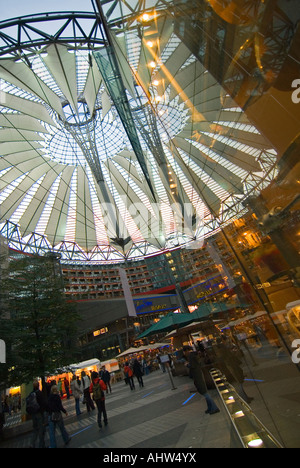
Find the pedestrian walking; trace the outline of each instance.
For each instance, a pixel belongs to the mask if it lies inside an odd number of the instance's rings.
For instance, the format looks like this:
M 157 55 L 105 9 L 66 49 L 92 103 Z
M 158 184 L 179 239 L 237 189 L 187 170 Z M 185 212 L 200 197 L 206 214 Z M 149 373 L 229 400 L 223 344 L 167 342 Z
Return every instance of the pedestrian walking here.
M 139 359 L 135 359 L 132 367 L 133 373 L 136 377 L 138 381 L 140 387 L 144 387 L 143 380 L 143 373 L 141 365 L 138 360 Z
M 46 400 L 42 392 L 39 388 L 39 384 L 38 380 L 34 380 L 33 385 L 33 390 L 26 399 L 26 412 L 32 417 L 33 430 L 30 447 L 35 449 L 37 438 L 39 441 L 38 448 L 45 448 L 45 439 L 44 441 L 45 433 L 45 412 L 47 408 Z
M 102 370 L 101 377 L 105 384 L 106 384 L 107 388 L 106 392 L 108 395 L 108 388 L 111 394 L 112 391 L 110 383 L 110 377 L 111 379 L 110 373 L 105 367 L 104 365 L 102 368 Z
M 222 363 L 224 369 L 224 373 L 229 381 L 233 379 L 233 383 L 237 388 L 239 394 L 248 404 L 252 402 L 253 397 L 248 396 L 244 388 L 243 383 L 244 385 L 245 376 L 241 365 L 241 361 L 238 350 L 234 344 L 227 337 L 223 336 L 218 341 L 215 349 L 218 358 Z
M 148 363 L 145 358 L 142 358 L 141 362 L 141 366 L 144 373 L 144 375 L 148 375 L 150 373 Z
M 201 359 L 197 352 L 193 351 L 193 349 L 189 346 L 184 346 L 183 349 L 183 354 L 186 360 L 186 364 L 190 371 L 190 376 L 193 378 L 195 386 L 198 392 L 205 397 L 207 405 L 206 413 L 210 414 L 214 414 L 220 411 L 216 404 L 210 395 L 209 395 L 204 376 L 202 370 Z
M 127 382 L 128 383 L 129 383 L 131 390 L 134 390 L 135 388 L 133 377 L 133 371 L 131 367 L 129 366 L 129 362 L 127 361 L 125 362 L 124 371 L 125 378 Z
M 72 378 L 71 385 L 72 395 L 74 396 L 75 402 L 75 408 L 76 414 L 78 417 L 81 413 L 82 414 L 80 410 L 80 399 L 83 394 L 83 390 L 80 379 L 74 375 Z
M 57 384 L 58 390 L 61 397 L 63 397 L 63 392 L 62 383 L 62 379 L 59 379 L 58 383 Z
M 157 354 L 156 358 L 160 368 L 164 374 L 166 371 L 165 362 L 161 360 L 161 355 L 159 354 Z
M 90 386 L 90 393 L 94 394 L 93 395 L 93 398 L 96 404 L 98 411 L 98 415 L 97 420 L 99 429 L 100 428 L 102 428 L 102 423 L 101 419 L 103 414 L 104 425 L 107 426 L 108 422 L 105 404 L 105 392 L 107 388 L 105 384 L 102 379 L 100 379 L 99 375 L 96 371 L 92 372 L 92 382 Z
M 81 373 L 81 380 L 84 398 L 83 402 L 86 404 L 87 411 L 88 413 L 92 410 L 95 410 L 95 406 L 91 397 L 89 389 L 91 384 L 91 381 L 89 377 L 84 370 Z
M 67 416 L 68 414 L 62 404 L 58 387 L 57 385 L 53 385 L 51 389 L 50 395 L 48 401 L 48 407 L 49 415 L 48 420 L 49 426 L 50 448 L 57 448 L 56 438 L 55 434 L 57 426 L 59 428 L 64 441 L 66 445 L 70 442 L 71 438 L 65 428 L 62 413 L 63 413 Z
M 64 382 L 65 390 L 67 395 L 67 399 L 70 399 L 70 385 L 69 381 L 67 377 L 64 378 Z

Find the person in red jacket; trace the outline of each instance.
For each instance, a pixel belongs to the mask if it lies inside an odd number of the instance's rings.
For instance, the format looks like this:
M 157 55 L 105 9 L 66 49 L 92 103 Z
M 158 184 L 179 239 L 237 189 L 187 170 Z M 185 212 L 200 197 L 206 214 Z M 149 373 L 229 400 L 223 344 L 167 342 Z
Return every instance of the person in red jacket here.
M 129 383 L 131 390 L 134 390 L 135 388 L 133 377 L 133 373 L 132 369 L 129 365 L 128 361 L 125 362 L 124 371 L 125 378 L 127 382 L 128 383 Z
M 102 419 L 102 413 L 105 426 L 107 426 L 108 422 L 105 404 L 105 392 L 107 388 L 105 383 L 104 383 L 102 379 L 99 378 L 99 374 L 96 371 L 92 372 L 92 382 L 90 386 L 89 390 L 93 395 L 93 399 L 95 402 L 97 406 L 98 412 L 98 418 L 97 420 L 99 428 L 102 428 L 101 417 Z

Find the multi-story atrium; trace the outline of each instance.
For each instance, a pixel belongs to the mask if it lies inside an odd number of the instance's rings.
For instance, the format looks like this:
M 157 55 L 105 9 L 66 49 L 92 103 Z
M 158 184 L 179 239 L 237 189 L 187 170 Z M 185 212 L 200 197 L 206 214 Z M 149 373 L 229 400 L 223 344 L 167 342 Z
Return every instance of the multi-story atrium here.
M 243 368 L 255 397 L 253 412 L 270 430 L 277 446 L 299 447 L 299 417 L 300 409 L 298 344 L 300 336 L 300 169 L 299 156 L 300 106 L 300 9 L 298 0 L 93 0 L 83 2 L 80 12 L 37 11 L 21 17 L 4 19 L 0 23 L 0 234 L 9 251 L 28 256 L 54 254 L 59 263 L 66 297 L 76 302 L 82 318 L 78 345 L 83 359 L 97 358 L 103 361 L 113 358 L 130 346 L 139 346 L 166 339 L 167 332 L 146 335 L 149 327 L 172 311 L 188 314 L 198 307 L 224 305 L 223 311 L 214 314 L 214 329 L 198 329 L 198 339 L 206 343 L 226 335 L 243 351 Z M 136 315 L 128 314 L 122 277 L 125 270 Z M 174 352 L 183 344 L 180 334 L 169 342 Z

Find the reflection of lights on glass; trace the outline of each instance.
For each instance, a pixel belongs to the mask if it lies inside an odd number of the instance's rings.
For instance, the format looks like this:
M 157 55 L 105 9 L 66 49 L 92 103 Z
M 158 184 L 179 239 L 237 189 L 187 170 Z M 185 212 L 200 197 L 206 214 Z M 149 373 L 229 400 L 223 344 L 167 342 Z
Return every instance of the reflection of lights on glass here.
M 151 41 L 147 41 L 147 46 L 151 48 L 153 47 L 153 42 Z
M 153 61 L 152 60 L 149 64 L 149 65 L 151 68 L 155 68 L 156 67 L 156 63 Z
M 226 401 L 227 404 L 231 404 L 235 402 L 234 397 L 232 396 L 230 396 Z
M 241 410 L 236 412 L 233 414 L 234 419 L 235 418 L 239 418 L 244 416 L 243 410 L 242 412 Z
M 253 448 L 257 448 L 262 446 L 263 444 L 263 443 L 262 439 L 258 438 L 254 439 L 249 442 L 248 443 L 248 447 Z
M 155 86 L 158 86 L 159 85 L 159 81 L 158 80 L 154 80 L 152 84 Z
M 145 13 L 142 15 L 142 20 L 145 21 L 149 21 L 150 17 L 149 14 Z

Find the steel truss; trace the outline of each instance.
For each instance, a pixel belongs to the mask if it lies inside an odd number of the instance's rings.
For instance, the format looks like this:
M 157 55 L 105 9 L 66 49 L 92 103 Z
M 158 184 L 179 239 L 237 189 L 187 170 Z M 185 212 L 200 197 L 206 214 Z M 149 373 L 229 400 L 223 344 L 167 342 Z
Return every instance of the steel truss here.
M 110 46 L 102 16 L 96 12 L 87 13 L 79 12 L 47 13 L 18 18 L 0 22 L 0 58 L 16 60 L 22 58 L 31 68 L 30 57 L 42 52 L 47 46 L 60 44 L 69 48 L 89 50 L 97 60 L 100 50 Z M 23 237 L 17 224 L 7 221 L 0 226 L 0 233 L 8 240 L 11 247 L 26 253 L 42 253 L 49 251 L 62 253 L 62 261 L 71 262 L 121 262 L 127 259 L 138 260 L 158 250 L 148 242 L 134 242 L 128 250 L 115 249 L 113 245 L 100 244 L 94 247 L 91 251 L 87 251 L 74 242 L 59 242 L 55 246 L 50 243 L 46 236 L 35 233 Z M 203 238 L 216 232 L 223 226 L 245 213 L 245 208 L 242 202 L 246 197 L 258 192 L 272 181 L 276 172 L 276 156 L 263 150 L 258 160 L 264 173 L 264 178 L 251 171 L 243 181 L 243 193 L 237 191 L 222 201 L 220 210 L 217 216 L 212 209 L 197 229 L 197 238 Z M 147 0 L 138 1 L 131 7 L 123 0 L 101 2 L 105 10 L 106 20 L 111 28 L 120 32 L 135 30 L 142 35 L 142 27 L 138 20 L 142 12 L 152 12 L 155 8 L 161 16 L 176 15 L 176 9 L 172 2 L 160 1 L 150 7 Z M 143 134 L 143 119 L 148 120 L 148 125 L 152 131 L 151 136 L 144 135 L 144 140 L 148 145 L 156 158 L 159 166 L 166 179 L 168 173 L 167 162 L 157 130 L 153 121 L 152 108 L 147 111 L 133 113 L 136 128 Z M 88 161 L 93 170 L 96 179 L 103 182 L 103 174 L 95 164 L 99 162 L 96 148 L 91 145 L 89 139 L 94 130 L 86 123 L 86 127 L 81 126 L 82 131 L 81 136 L 72 135 L 87 156 L 94 155 L 97 161 Z M 183 245 L 195 239 L 191 236 L 182 236 L 178 233 L 171 233 L 166 240 L 165 249 Z M 192 179 L 196 176 L 190 168 L 181 164 L 185 177 Z M 121 12 L 125 6 L 129 11 L 119 18 L 113 15 L 118 6 Z M 141 153 L 140 161 L 146 175 L 147 169 L 143 162 Z M 69 134 L 77 129 L 69 124 Z M 173 167 L 172 178 L 176 181 L 176 175 Z M 180 193 L 175 193 L 176 199 L 180 201 Z M 107 88 L 110 83 L 107 76 L 106 84 Z M 209 156 L 203 167 L 209 164 Z M 163 151 L 155 152 L 158 147 Z M 103 78 L 106 74 L 101 69 Z M 201 197 L 201 189 L 196 187 L 199 192 Z M 116 93 L 115 101 L 119 98 Z

